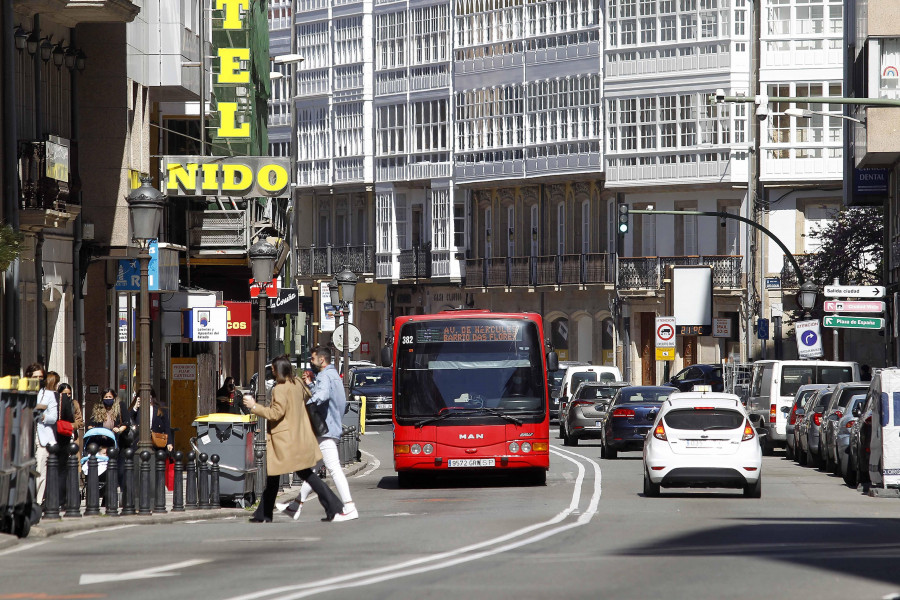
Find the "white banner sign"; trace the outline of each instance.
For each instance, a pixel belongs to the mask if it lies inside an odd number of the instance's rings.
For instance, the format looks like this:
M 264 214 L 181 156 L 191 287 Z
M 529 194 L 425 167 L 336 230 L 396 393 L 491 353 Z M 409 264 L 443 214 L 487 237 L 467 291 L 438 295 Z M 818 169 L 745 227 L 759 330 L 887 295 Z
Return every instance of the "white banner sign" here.
M 796 337 L 798 349 L 798 354 L 800 358 L 818 358 L 824 355 L 822 344 L 820 325 L 818 320 L 796 322 L 795 327 Z
M 217 342 L 222 342 L 227 341 L 227 307 L 223 306 L 219 307 L 192 308 L 192 322 L 191 339 L 194 341 Z
M 829 285 L 824 287 L 824 295 L 827 297 L 839 297 L 862 298 L 867 298 L 871 299 L 884 297 L 885 293 L 885 286 L 849 286 Z

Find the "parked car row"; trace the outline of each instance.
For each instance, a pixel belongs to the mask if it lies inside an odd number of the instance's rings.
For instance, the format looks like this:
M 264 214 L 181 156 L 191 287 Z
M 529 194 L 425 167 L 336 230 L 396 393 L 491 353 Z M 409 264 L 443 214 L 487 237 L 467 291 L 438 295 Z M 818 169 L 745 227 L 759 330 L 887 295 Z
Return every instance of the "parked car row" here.
M 826 385 L 806 385 L 799 388 L 792 406 L 782 409 L 787 416 L 791 435 L 787 442 L 786 457 L 803 465 L 839 475 L 852 487 L 868 481 L 868 469 L 871 434 L 871 417 L 874 404 L 869 382 L 852 381 Z

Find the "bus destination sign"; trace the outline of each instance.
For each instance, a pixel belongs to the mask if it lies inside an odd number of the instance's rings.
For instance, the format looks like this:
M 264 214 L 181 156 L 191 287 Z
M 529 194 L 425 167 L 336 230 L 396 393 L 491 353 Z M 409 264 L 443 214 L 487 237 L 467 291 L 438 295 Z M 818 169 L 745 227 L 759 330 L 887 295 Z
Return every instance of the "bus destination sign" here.
M 416 343 L 471 342 L 517 342 L 522 340 L 522 328 L 520 324 L 484 325 L 453 324 L 436 327 L 422 327 L 417 330 Z

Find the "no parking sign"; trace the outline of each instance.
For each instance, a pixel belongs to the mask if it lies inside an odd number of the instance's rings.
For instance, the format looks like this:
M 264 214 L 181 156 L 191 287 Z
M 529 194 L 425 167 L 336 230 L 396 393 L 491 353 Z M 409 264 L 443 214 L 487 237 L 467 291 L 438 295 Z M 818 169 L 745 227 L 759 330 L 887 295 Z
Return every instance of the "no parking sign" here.
M 818 320 L 805 321 L 797 322 L 795 326 L 796 337 L 798 349 L 798 354 L 800 358 L 818 358 L 824 356 L 820 327 Z

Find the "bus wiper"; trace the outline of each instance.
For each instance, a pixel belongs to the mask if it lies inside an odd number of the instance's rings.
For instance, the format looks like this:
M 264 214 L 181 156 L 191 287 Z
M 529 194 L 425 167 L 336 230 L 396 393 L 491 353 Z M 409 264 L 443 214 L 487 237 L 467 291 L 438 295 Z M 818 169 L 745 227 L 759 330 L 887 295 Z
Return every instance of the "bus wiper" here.
M 480 410 L 487 412 L 493 415 L 498 416 L 511 422 L 517 425 L 522 425 L 522 421 L 519 419 L 496 409 L 487 407 L 482 407 Z
M 467 412 L 471 412 L 472 409 L 455 409 L 453 410 L 447 410 L 447 411 L 432 417 L 430 417 L 418 422 L 413 426 L 416 428 L 420 428 L 425 425 L 442 420 L 454 415 L 462 414 L 463 411 Z

